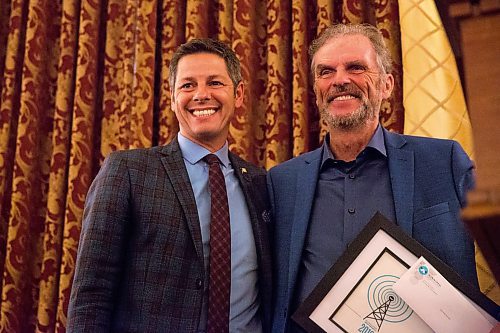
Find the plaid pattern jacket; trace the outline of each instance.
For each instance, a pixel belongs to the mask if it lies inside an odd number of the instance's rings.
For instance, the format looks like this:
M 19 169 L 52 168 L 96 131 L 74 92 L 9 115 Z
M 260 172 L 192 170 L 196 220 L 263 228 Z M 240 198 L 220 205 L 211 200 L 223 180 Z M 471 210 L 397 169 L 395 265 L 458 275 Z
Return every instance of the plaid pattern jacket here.
M 70 299 L 67 328 L 68 332 L 196 332 L 199 323 L 205 279 L 200 226 L 194 197 L 177 139 L 165 146 L 114 152 L 107 158 L 91 186 L 86 201 L 74 280 Z M 269 203 L 266 187 L 265 171 L 230 153 L 230 159 L 247 201 L 256 244 L 259 269 L 259 285 L 261 301 L 261 315 L 265 331 L 269 331 L 271 308 L 271 258 L 269 242 Z

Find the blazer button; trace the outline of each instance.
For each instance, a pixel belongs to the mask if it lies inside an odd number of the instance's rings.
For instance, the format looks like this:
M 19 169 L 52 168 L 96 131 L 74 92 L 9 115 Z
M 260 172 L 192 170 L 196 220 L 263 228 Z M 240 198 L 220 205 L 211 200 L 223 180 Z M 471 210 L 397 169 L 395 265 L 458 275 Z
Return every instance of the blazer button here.
M 203 283 L 201 279 L 199 278 L 197 278 L 196 281 L 196 289 L 201 289 L 203 285 Z
M 349 208 L 348 211 L 349 214 L 354 214 L 355 213 L 355 209 L 353 208 Z

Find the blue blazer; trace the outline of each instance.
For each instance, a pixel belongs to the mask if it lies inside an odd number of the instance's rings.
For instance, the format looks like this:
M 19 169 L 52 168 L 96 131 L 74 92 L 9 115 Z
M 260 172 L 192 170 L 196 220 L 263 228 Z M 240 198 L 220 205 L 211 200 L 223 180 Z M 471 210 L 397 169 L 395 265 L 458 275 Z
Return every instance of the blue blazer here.
M 384 130 L 384 135 L 395 208 L 397 223 L 405 232 L 423 245 L 451 267 L 461 276 L 473 284 L 477 285 L 473 243 L 460 219 L 460 208 L 465 205 L 466 193 L 473 185 L 472 162 L 457 142 L 450 140 L 435 139 L 409 136 L 392 133 Z M 268 174 L 267 179 L 274 220 L 274 274 L 275 280 L 273 300 L 273 332 L 286 332 L 292 309 L 289 308 L 294 295 L 299 268 L 310 217 L 322 157 L 320 148 L 288 161 L 271 169 Z

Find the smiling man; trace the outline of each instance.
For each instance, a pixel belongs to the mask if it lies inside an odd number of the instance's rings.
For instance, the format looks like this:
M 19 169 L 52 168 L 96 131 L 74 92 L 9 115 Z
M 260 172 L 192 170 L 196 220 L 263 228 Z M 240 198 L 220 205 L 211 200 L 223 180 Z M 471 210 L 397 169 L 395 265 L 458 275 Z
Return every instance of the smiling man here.
M 366 24 L 354 25 L 339 24 L 328 28 L 311 44 L 310 53 L 316 103 L 329 131 L 322 146 L 316 150 L 288 161 L 270 170 L 268 174 L 268 186 L 274 220 L 274 263 L 276 279 L 274 304 L 273 333 L 301 331 L 289 318 L 377 211 L 396 223 L 406 232 L 430 250 L 470 282 L 477 285 L 473 244 L 459 218 L 460 210 L 465 204 L 466 191 L 473 186 L 472 163 L 458 143 L 452 141 L 406 136 L 386 131 L 378 122 L 382 101 L 391 95 L 395 80 L 391 73 L 391 60 L 381 34 L 375 27 Z
M 171 106 L 178 120 L 180 130 L 176 138 L 166 146 L 115 152 L 108 156 L 91 186 L 86 201 L 75 273 L 68 314 L 67 332 L 266 332 L 270 331 L 271 266 L 268 230 L 269 224 L 265 171 L 252 165 L 229 152 L 227 140 L 229 127 L 235 108 L 243 104 L 244 91 L 239 62 L 234 52 L 223 43 L 209 39 L 195 39 L 179 47 L 173 56 L 170 65 Z

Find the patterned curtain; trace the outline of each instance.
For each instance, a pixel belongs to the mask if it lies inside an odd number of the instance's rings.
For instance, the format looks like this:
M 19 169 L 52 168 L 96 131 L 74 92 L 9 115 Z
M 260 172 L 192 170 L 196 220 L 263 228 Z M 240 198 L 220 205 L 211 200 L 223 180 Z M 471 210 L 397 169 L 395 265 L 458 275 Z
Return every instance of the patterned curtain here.
M 402 132 L 403 126 L 401 63 L 398 0 L 267 0 L 187 0 L 0 0 L 0 199 L 0 253 L 1 287 L 0 332 L 65 332 L 66 316 L 86 192 L 104 157 L 114 150 L 166 144 L 177 133 L 178 126 L 171 110 L 167 80 L 169 59 L 176 46 L 194 37 L 214 37 L 231 44 L 241 59 L 246 87 L 245 105 L 237 111 L 230 130 L 230 149 L 245 158 L 267 168 L 318 146 L 325 131 L 316 109 L 310 81 L 307 48 L 312 39 L 332 22 L 370 22 L 382 29 L 394 58 L 396 71 L 396 88 L 394 97 L 383 106 L 382 124 L 395 131 Z

